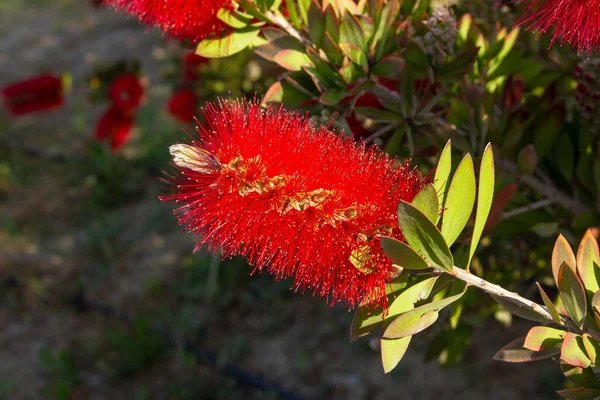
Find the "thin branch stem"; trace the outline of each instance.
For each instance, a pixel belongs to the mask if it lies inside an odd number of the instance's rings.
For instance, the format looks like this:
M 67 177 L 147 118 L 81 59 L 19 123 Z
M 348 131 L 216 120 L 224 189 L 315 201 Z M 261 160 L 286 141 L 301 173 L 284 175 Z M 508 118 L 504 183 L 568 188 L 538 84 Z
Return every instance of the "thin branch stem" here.
M 528 174 L 522 175 L 519 176 L 518 168 L 511 162 L 507 160 L 498 160 L 497 163 L 500 167 L 506 171 L 519 177 L 521 182 L 536 192 L 542 195 L 547 199 L 578 215 L 591 210 L 585 205 L 578 200 L 564 193 L 552 185 L 542 182 L 532 175 Z
M 393 122 L 395 123 L 390 123 L 375 132 L 363 140 L 367 142 L 371 142 L 376 139 L 397 128 L 402 125 L 401 124 L 400 122 Z
M 520 296 L 516 293 L 508 291 L 500 286 L 496 285 L 476 276 L 469 272 L 458 267 L 454 267 L 449 274 L 464 282 L 481 290 L 493 296 L 501 298 L 515 305 L 528 310 L 537 314 L 549 324 L 556 324 L 552 316 L 546 307 Z M 594 330 L 585 327 L 580 329 L 571 319 L 561 315 L 561 321 L 568 330 L 579 333 L 585 333 L 600 341 L 600 333 Z
M 508 219 L 521 214 L 525 213 L 545 207 L 549 205 L 554 204 L 554 200 L 550 199 L 545 199 L 543 200 L 529 204 L 529 205 L 514 209 L 506 212 L 502 214 L 502 219 Z

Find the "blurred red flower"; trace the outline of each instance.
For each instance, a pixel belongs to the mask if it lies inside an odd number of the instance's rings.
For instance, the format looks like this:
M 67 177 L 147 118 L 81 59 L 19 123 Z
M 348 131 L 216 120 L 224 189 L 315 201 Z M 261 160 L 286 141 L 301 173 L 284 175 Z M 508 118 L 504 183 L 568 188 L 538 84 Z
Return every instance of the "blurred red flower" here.
M 258 270 L 266 269 L 278 278 L 295 277 L 293 288 L 312 291 L 329 299 L 331 303 L 344 301 L 352 307 L 361 302 L 387 307 L 385 285 L 393 276 L 392 265 L 380 248 L 380 238 L 386 234 L 404 240 L 397 223 L 396 207 L 400 200 L 411 201 L 428 180 L 407 164 L 399 165 L 380 150 L 336 135 L 324 127 L 316 128 L 303 116 L 277 108 L 262 109 L 257 101 L 222 101 L 217 104 L 210 104 L 204 113 L 208 126 L 198 128 L 198 137 L 190 144 L 171 145 L 170 150 L 179 171 L 172 178 L 174 193 L 160 198 L 164 201 L 176 201 L 182 206 L 175 212 L 181 224 L 200 237 L 200 244 L 207 243 L 213 248 L 221 248 L 226 257 L 242 255 Z
M 126 73 L 119 76 L 113 80 L 109 88 L 109 96 L 114 106 L 124 112 L 132 111 L 138 108 L 141 104 L 144 91 L 139 79 L 135 74 Z
M 183 122 L 189 122 L 193 121 L 197 111 L 197 107 L 198 99 L 195 93 L 189 89 L 178 89 L 169 99 L 167 103 L 167 110 L 173 117 Z
M 110 144 L 113 151 L 119 150 L 126 141 L 133 127 L 133 115 L 130 113 L 121 111 L 119 108 L 112 106 L 100 119 L 97 125 L 95 133 L 95 137 L 97 140 L 110 139 Z
M 526 25 L 531 29 L 544 33 L 549 30 L 554 30 L 551 45 L 559 36 L 561 44 L 565 42 L 576 48 L 580 52 L 591 52 L 600 48 L 600 0 L 530 0 L 526 10 L 518 25 Z
M 47 74 L 14 83 L 3 88 L 1 93 L 7 108 L 11 115 L 18 116 L 54 109 L 64 105 L 63 90 L 63 83 L 61 78 L 51 74 Z
M 183 74 L 184 80 L 189 81 L 197 81 L 200 79 L 199 72 L 199 66 L 207 63 L 210 60 L 193 52 L 188 52 L 184 57 L 183 70 Z
M 149 25 L 158 27 L 171 36 L 181 39 L 186 39 L 196 42 L 221 32 L 227 27 L 217 16 L 217 12 L 222 8 L 230 9 L 234 6 L 232 0 L 106 0 L 106 3 L 113 6 L 117 9 L 121 9 L 135 16 L 142 22 Z

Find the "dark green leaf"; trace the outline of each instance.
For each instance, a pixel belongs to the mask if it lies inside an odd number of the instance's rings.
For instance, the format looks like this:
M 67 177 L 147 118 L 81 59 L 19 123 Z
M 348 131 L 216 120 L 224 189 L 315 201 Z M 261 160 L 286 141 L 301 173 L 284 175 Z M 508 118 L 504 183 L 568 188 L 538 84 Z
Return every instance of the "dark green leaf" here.
M 382 237 L 381 242 L 381 247 L 388 258 L 395 264 L 403 268 L 413 270 L 419 270 L 428 268 L 427 263 L 420 256 L 404 243 L 390 237 Z
M 587 305 L 584 286 L 571 267 L 567 263 L 563 262 L 559 268 L 557 284 L 562 302 L 569 316 L 578 326 L 582 326 L 587 313 Z
M 589 400 L 596 399 L 600 397 L 600 389 L 586 388 L 575 388 L 571 389 L 567 389 L 556 392 L 562 397 L 569 400 Z
M 441 233 L 423 213 L 409 203 L 401 201 L 398 206 L 398 217 L 400 228 L 408 243 L 414 251 L 425 257 L 427 262 L 446 271 L 451 271 L 453 268 L 453 260 L 452 255 Z
M 517 316 L 526 319 L 537 322 L 543 323 L 547 323 L 547 320 L 541 316 L 536 312 L 527 307 L 516 304 L 500 296 L 490 295 L 493 299 L 508 311 Z

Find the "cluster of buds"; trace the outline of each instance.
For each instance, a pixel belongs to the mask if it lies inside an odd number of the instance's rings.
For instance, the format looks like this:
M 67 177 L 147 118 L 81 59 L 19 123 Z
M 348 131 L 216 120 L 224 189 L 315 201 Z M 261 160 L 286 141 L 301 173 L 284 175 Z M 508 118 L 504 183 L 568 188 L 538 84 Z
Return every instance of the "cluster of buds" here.
M 435 63 L 441 63 L 449 56 L 454 55 L 454 45 L 457 33 L 456 25 L 456 21 L 454 17 L 446 7 L 440 7 L 434 11 L 428 20 L 424 22 L 426 29 L 425 35 L 416 36 L 414 39 L 423 49 L 426 54 L 433 57 Z
M 575 68 L 575 77 L 578 83 L 575 93 L 575 98 L 580 108 L 582 120 L 593 121 L 600 110 L 600 72 L 600 57 L 594 57 L 583 61 Z

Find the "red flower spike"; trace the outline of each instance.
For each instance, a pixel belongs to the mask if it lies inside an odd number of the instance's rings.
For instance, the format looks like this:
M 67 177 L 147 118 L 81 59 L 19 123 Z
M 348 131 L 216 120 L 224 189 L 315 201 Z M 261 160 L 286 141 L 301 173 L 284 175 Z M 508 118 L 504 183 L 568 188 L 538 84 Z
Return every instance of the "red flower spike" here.
M 111 143 L 111 149 L 115 151 L 119 150 L 126 141 L 133 127 L 133 116 L 129 113 L 124 113 L 119 109 L 113 106 L 101 117 L 96 128 L 95 137 L 97 140 L 110 139 Z
M 360 303 L 387 306 L 385 288 L 393 274 L 392 265 L 380 248 L 380 237 L 387 235 L 404 240 L 397 223 L 396 207 L 400 200 L 410 201 L 429 180 L 407 164 L 399 164 L 378 149 L 338 136 L 324 127 L 314 128 L 306 118 L 298 114 L 271 107 L 262 110 L 257 101 L 222 101 L 203 110 L 208 126 L 198 128 L 198 137 L 190 144 L 176 144 L 170 150 L 179 172 L 172 177 L 174 193 L 160 198 L 164 201 L 175 201 L 183 205 L 175 211 L 181 225 L 201 237 L 199 245 L 207 243 L 213 248 L 221 248 L 226 257 L 241 255 L 258 271 L 265 269 L 278 278 L 294 277 L 294 289 L 308 290 L 328 298 L 331 303 L 342 301 L 352 307 Z
M 197 111 L 197 107 L 198 99 L 196 95 L 192 90 L 186 89 L 180 89 L 171 96 L 167 103 L 167 110 L 173 117 L 183 122 L 191 122 L 193 121 Z
M 568 43 L 582 53 L 588 53 L 600 48 L 600 0 L 530 0 L 525 12 L 518 25 L 527 25 L 531 29 L 544 33 L 549 30 L 554 30 L 551 46 L 560 36 L 560 43 Z
M 123 112 L 129 112 L 138 108 L 141 104 L 144 91 L 139 79 L 136 75 L 127 73 L 119 76 L 113 80 L 109 88 L 109 96 L 114 106 Z
M 2 89 L 2 96 L 10 114 L 16 117 L 49 110 L 57 108 L 64 104 L 63 91 L 63 83 L 61 77 L 50 74 L 35 77 L 8 85 Z
M 125 11 L 137 17 L 142 23 L 158 27 L 170 36 L 182 39 L 186 39 L 196 42 L 221 32 L 227 27 L 217 16 L 217 12 L 222 8 L 230 9 L 234 6 L 232 0 L 106 0 L 105 2 L 114 7 Z

